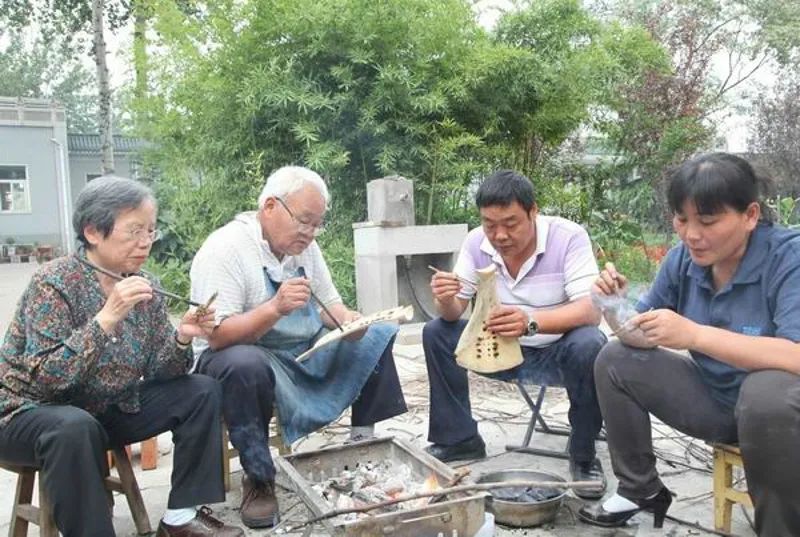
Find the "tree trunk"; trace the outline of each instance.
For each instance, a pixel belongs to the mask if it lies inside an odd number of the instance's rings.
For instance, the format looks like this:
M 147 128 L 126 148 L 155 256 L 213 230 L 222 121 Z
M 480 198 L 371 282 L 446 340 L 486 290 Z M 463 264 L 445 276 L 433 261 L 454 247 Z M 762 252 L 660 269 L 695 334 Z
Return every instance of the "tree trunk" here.
M 101 169 L 103 174 L 114 173 L 114 157 L 111 119 L 112 115 L 111 90 L 109 80 L 109 73 L 106 58 L 106 45 L 104 37 L 104 4 L 103 0 L 92 0 L 93 51 L 95 58 L 97 75 L 99 104 L 98 117 L 98 126 L 101 148 Z
M 147 96 L 148 88 L 148 68 L 147 45 L 147 37 L 146 33 L 149 16 L 149 7 L 146 3 L 146 0 L 136 0 L 133 5 L 134 30 L 133 37 L 133 58 L 135 73 L 135 83 L 134 94 L 137 99 L 143 99 Z

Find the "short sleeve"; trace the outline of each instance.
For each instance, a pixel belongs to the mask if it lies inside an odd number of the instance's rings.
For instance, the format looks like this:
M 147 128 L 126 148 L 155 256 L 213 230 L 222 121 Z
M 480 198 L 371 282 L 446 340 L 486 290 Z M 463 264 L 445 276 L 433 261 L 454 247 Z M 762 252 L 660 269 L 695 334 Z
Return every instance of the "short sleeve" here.
M 470 301 L 477 291 L 478 276 L 477 269 L 482 267 L 476 267 L 476 260 L 471 251 L 470 243 L 474 241 L 476 237 L 469 235 L 462 246 L 456 261 L 453 271 L 462 281 L 461 289 L 457 297 L 461 299 Z M 470 285 L 465 282 L 471 282 L 475 285 Z
M 639 300 L 636 306 L 637 311 L 642 312 L 652 309 L 669 309 L 676 311 L 677 307 L 679 283 L 684 248 L 681 244 L 672 248 L 665 257 L 649 290 Z
M 593 284 L 599 273 L 597 263 L 588 233 L 581 227 L 580 230 L 571 237 L 565 254 L 564 277 L 565 293 L 571 302 L 589 295 Z
M 201 248 L 195 256 L 190 271 L 192 300 L 204 304 L 216 291 L 217 297 L 214 302 L 216 324 L 219 325 L 225 318 L 245 312 L 247 300 L 247 295 L 245 287 L 245 280 L 240 258 L 233 249 L 221 244 L 212 236 Z
M 776 327 L 775 336 L 784 338 L 794 342 L 800 342 L 800 255 L 793 252 L 782 257 L 776 270 L 772 272 L 767 284 L 771 285 L 769 301 L 773 304 L 773 316 L 772 320 Z

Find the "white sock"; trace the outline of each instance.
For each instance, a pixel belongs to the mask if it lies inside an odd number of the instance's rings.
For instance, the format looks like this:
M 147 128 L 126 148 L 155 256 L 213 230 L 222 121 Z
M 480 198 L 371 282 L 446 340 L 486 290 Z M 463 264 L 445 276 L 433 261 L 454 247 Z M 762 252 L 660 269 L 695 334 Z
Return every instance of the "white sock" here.
M 374 425 L 360 426 L 351 426 L 351 431 L 350 438 L 353 439 L 361 437 L 362 438 L 374 438 L 375 434 L 374 429 L 375 429 Z
M 188 507 L 190 508 L 172 509 L 167 509 L 162 521 L 169 526 L 180 526 L 188 523 L 195 518 L 197 509 L 196 507 Z
M 635 509 L 639 509 L 639 505 L 616 493 L 603 503 L 602 507 L 604 511 L 614 513 L 634 510 Z

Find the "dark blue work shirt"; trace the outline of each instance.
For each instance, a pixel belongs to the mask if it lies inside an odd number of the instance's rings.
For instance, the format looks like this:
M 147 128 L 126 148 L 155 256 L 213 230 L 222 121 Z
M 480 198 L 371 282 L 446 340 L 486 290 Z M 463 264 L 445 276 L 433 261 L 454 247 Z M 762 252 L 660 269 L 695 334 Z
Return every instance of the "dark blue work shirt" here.
M 714 290 L 711 268 L 704 268 L 692 262 L 688 248 L 681 243 L 670 250 L 660 268 L 652 287 L 636 306 L 640 312 L 650 309 L 670 309 L 697 323 L 752 336 L 780 337 L 795 342 L 800 341 L 800 232 L 761 222 L 751 234 L 746 251 L 731 281 L 718 291 Z M 715 399 L 730 407 L 735 405 L 741 384 L 748 371 L 724 363 L 704 354 L 690 350 L 691 356 L 699 366 L 704 381 L 710 388 Z

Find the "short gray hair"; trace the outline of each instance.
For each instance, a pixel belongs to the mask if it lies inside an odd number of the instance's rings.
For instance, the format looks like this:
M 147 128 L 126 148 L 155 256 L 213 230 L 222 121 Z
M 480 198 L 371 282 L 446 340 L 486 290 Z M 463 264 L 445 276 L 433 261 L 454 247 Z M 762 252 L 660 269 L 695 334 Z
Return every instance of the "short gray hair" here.
M 268 198 L 275 197 L 279 197 L 283 198 L 294 192 L 300 190 L 307 184 L 309 184 L 317 189 L 324 199 L 326 206 L 328 205 L 330 197 L 328 189 L 324 181 L 319 174 L 305 167 L 293 166 L 284 166 L 274 171 L 268 178 L 264 186 L 258 199 L 258 207 L 263 208 L 264 204 Z
M 73 227 L 79 241 L 85 246 L 89 245 L 83 231 L 89 224 L 93 226 L 107 238 L 113 230 L 115 221 L 121 212 L 139 207 L 144 202 L 148 200 L 155 203 L 155 198 L 151 189 L 138 181 L 113 175 L 104 175 L 89 182 L 81 191 L 76 201 L 72 219 Z

